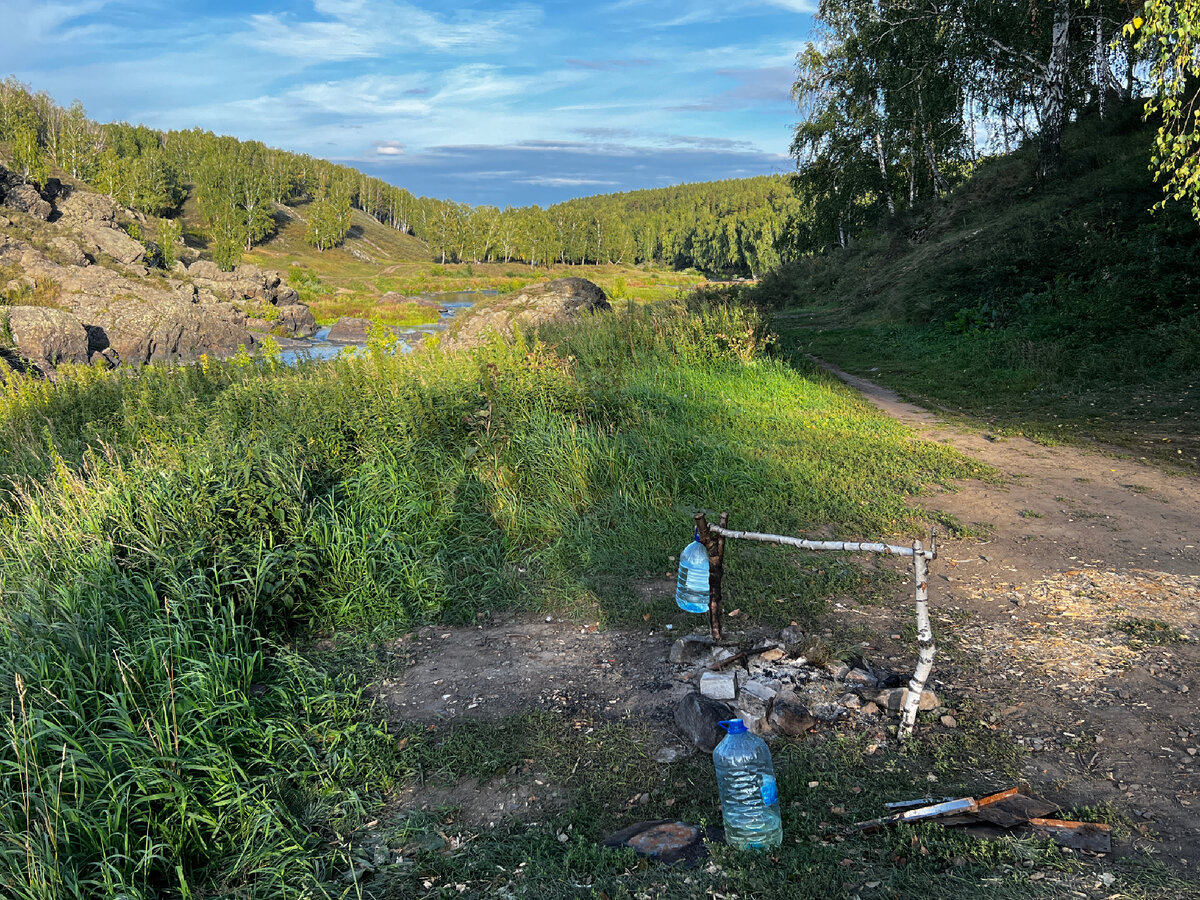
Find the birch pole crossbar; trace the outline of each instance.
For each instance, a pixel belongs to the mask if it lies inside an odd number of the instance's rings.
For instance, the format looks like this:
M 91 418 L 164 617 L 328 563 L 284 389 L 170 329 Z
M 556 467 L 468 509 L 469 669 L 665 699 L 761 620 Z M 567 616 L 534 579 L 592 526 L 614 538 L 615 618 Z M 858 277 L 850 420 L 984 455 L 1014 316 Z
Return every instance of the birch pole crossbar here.
M 817 541 L 781 535 L 731 530 L 727 528 L 728 513 L 722 513 L 720 525 L 709 525 L 703 512 L 695 515 L 697 531 L 710 556 L 710 622 L 713 639 L 721 640 L 721 582 L 723 578 L 725 539 L 746 540 L 814 551 L 859 552 L 912 558 L 918 647 L 918 661 L 904 697 L 898 736 L 901 741 L 907 740 L 913 733 L 922 695 L 933 666 L 936 649 L 928 609 L 928 563 L 937 557 L 937 532 L 933 532 L 929 549 L 925 549 L 920 541 L 914 541 L 911 547 L 874 542 Z
M 718 535 L 728 538 L 750 540 L 765 543 L 771 543 L 803 549 L 820 551 L 863 552 L 910 557 L 920 554 L 927 560 L 936 558 L 936 549 L 920 550 L 910 547 L 873 542 L 857 542 L 815 541 L 779 535 L 729 530 L 720 526 L 709 525 L 709 529 Z

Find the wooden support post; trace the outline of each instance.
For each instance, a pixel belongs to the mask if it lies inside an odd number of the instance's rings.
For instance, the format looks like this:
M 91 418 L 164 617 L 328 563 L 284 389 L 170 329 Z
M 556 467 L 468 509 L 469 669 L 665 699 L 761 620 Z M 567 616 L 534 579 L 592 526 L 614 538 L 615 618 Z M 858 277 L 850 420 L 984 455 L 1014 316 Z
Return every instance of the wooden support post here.
M 723 560 L 725 545 L 725 536 L 714 533 L 709 527 L 703 512 L 695 514 L 696 531 L 700 542 L 707 550 L 710 565 L 709 578 L 710 595 L 709 602 L 710 632 L 714 641 L 722 641 L 722 592 Z M 720 527 L 724 529 L 728 521 L 728 512 L 722 512 L 720 519 Z
M 911 737 L 914 731 L 920 700 L 928 678 L 932 670 L 936 649 L 930 622 L 928 606 L 928 560 L 922 549 L 922 544 L 918 541 L 913 543 L 913 572 L 915 584 L 915 605 L 919 650 L 918 663 L 909 683 L 902 710 L 902 718 L 898 732 L 899 740 L 904 741 Z M 932 541 L 936 547 L 936 533 Z

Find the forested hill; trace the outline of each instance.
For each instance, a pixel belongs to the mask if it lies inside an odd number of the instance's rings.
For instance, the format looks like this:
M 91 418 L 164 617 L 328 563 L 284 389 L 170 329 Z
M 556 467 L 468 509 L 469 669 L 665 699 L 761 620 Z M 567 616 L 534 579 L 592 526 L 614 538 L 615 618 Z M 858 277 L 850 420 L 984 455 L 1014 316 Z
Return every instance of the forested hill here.
M 67 108 L 11 78 L 0 84 L 0 141 L 7 145 L 12 169 L 40 188 L 54 172 L 89 184 L 125 206 L 161 220 L 156 237 L 161 245 L 179 237 L 182 206 L 190 197 L 198 208 L 202 238 L 213 260 L 225 270 L 234 267 L 249 250 L 275 236 L 281 207 L 303 206 L 308 242 L 321 251 L 342 244 L 350 228 L 352 210 L 358 209 L 385 225 L 425 241 L 431 258 L 444 262 L 522 261 L 531 265 L 657 262 L 719 274 L 755 275 L 785 259 L 799 206 L 786 178 L 779 176 L 727 181 L 574 200 L 544 209 L 535 206 L 499 209 L 419 196 L 350 167 L 197 129 L 161 132 L 141 125 L 93 122 L 78 101 Z
M 764 176 L 601 195 L 574 200 L 551 207 L 548 212 L 554 223 L 564 222 L 567 247 L 573 241 L 586 241 L 590 222 L 608 222 L 610 228 L 609 245 L 618 245 L 627 261 L 660 261 L 679 268 L 694 267 L 710 272 L 758 275 L 789 259 L 798 247 L 797 232 L 799 224 L 806 220 L 806 205 L 798 198 L 790 179 L 780 176 Z

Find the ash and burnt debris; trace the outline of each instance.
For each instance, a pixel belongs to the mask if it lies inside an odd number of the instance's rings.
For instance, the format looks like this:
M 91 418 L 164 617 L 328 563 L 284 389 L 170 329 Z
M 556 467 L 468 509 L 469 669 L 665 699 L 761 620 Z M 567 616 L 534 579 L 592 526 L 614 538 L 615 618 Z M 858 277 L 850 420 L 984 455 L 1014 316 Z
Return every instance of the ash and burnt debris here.
M 900 716 L 907 693 L 906 676 L 874 666 L 862 659 L 846 662 L 831 658 L 827 647 L 820 640 L 809 637 L 797 626 L 789 626 L 777 636 L 742 645 L 716 641 L 708 634 L 690 634 L 675 641 L 668 656 L 678 679 L 694 684 L 695 690 L 681 701 L 676 710 L 676 725 L 698 748 L 709 750 L 722 733 L 715 723 L 721 719 L 740 717 L 754 733 L 767 737 L 798 738 L 811 731 L 838 725 L 875 729 L 881 742 L 887 739 L 887 726 Z M 918 707 L 923 711 L 936 709 L 941 702 L 932 691 L 924 690 Z

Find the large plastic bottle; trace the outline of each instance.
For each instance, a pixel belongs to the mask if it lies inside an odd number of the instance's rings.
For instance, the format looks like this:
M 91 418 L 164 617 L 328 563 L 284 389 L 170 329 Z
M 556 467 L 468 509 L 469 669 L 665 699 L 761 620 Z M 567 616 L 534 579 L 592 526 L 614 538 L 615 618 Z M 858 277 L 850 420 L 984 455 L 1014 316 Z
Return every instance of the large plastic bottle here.
M 693 613 L 707 613 L 709 608 L 709 561 L 706 548 L 699 541 L 699 536 L 697 531 L 694 540 L 680 555 L 677 584 L 676 602 L 679 607 L 685 611 Z
M 748 731 L 745 724 L 739 719 L 719 722 L 728 733 L 713 751 L 726 843 L 738 850 L 761 850 L 780 846 L 782 839 L 781 815 L 777 785 L 770 750 L 762 738 Z

